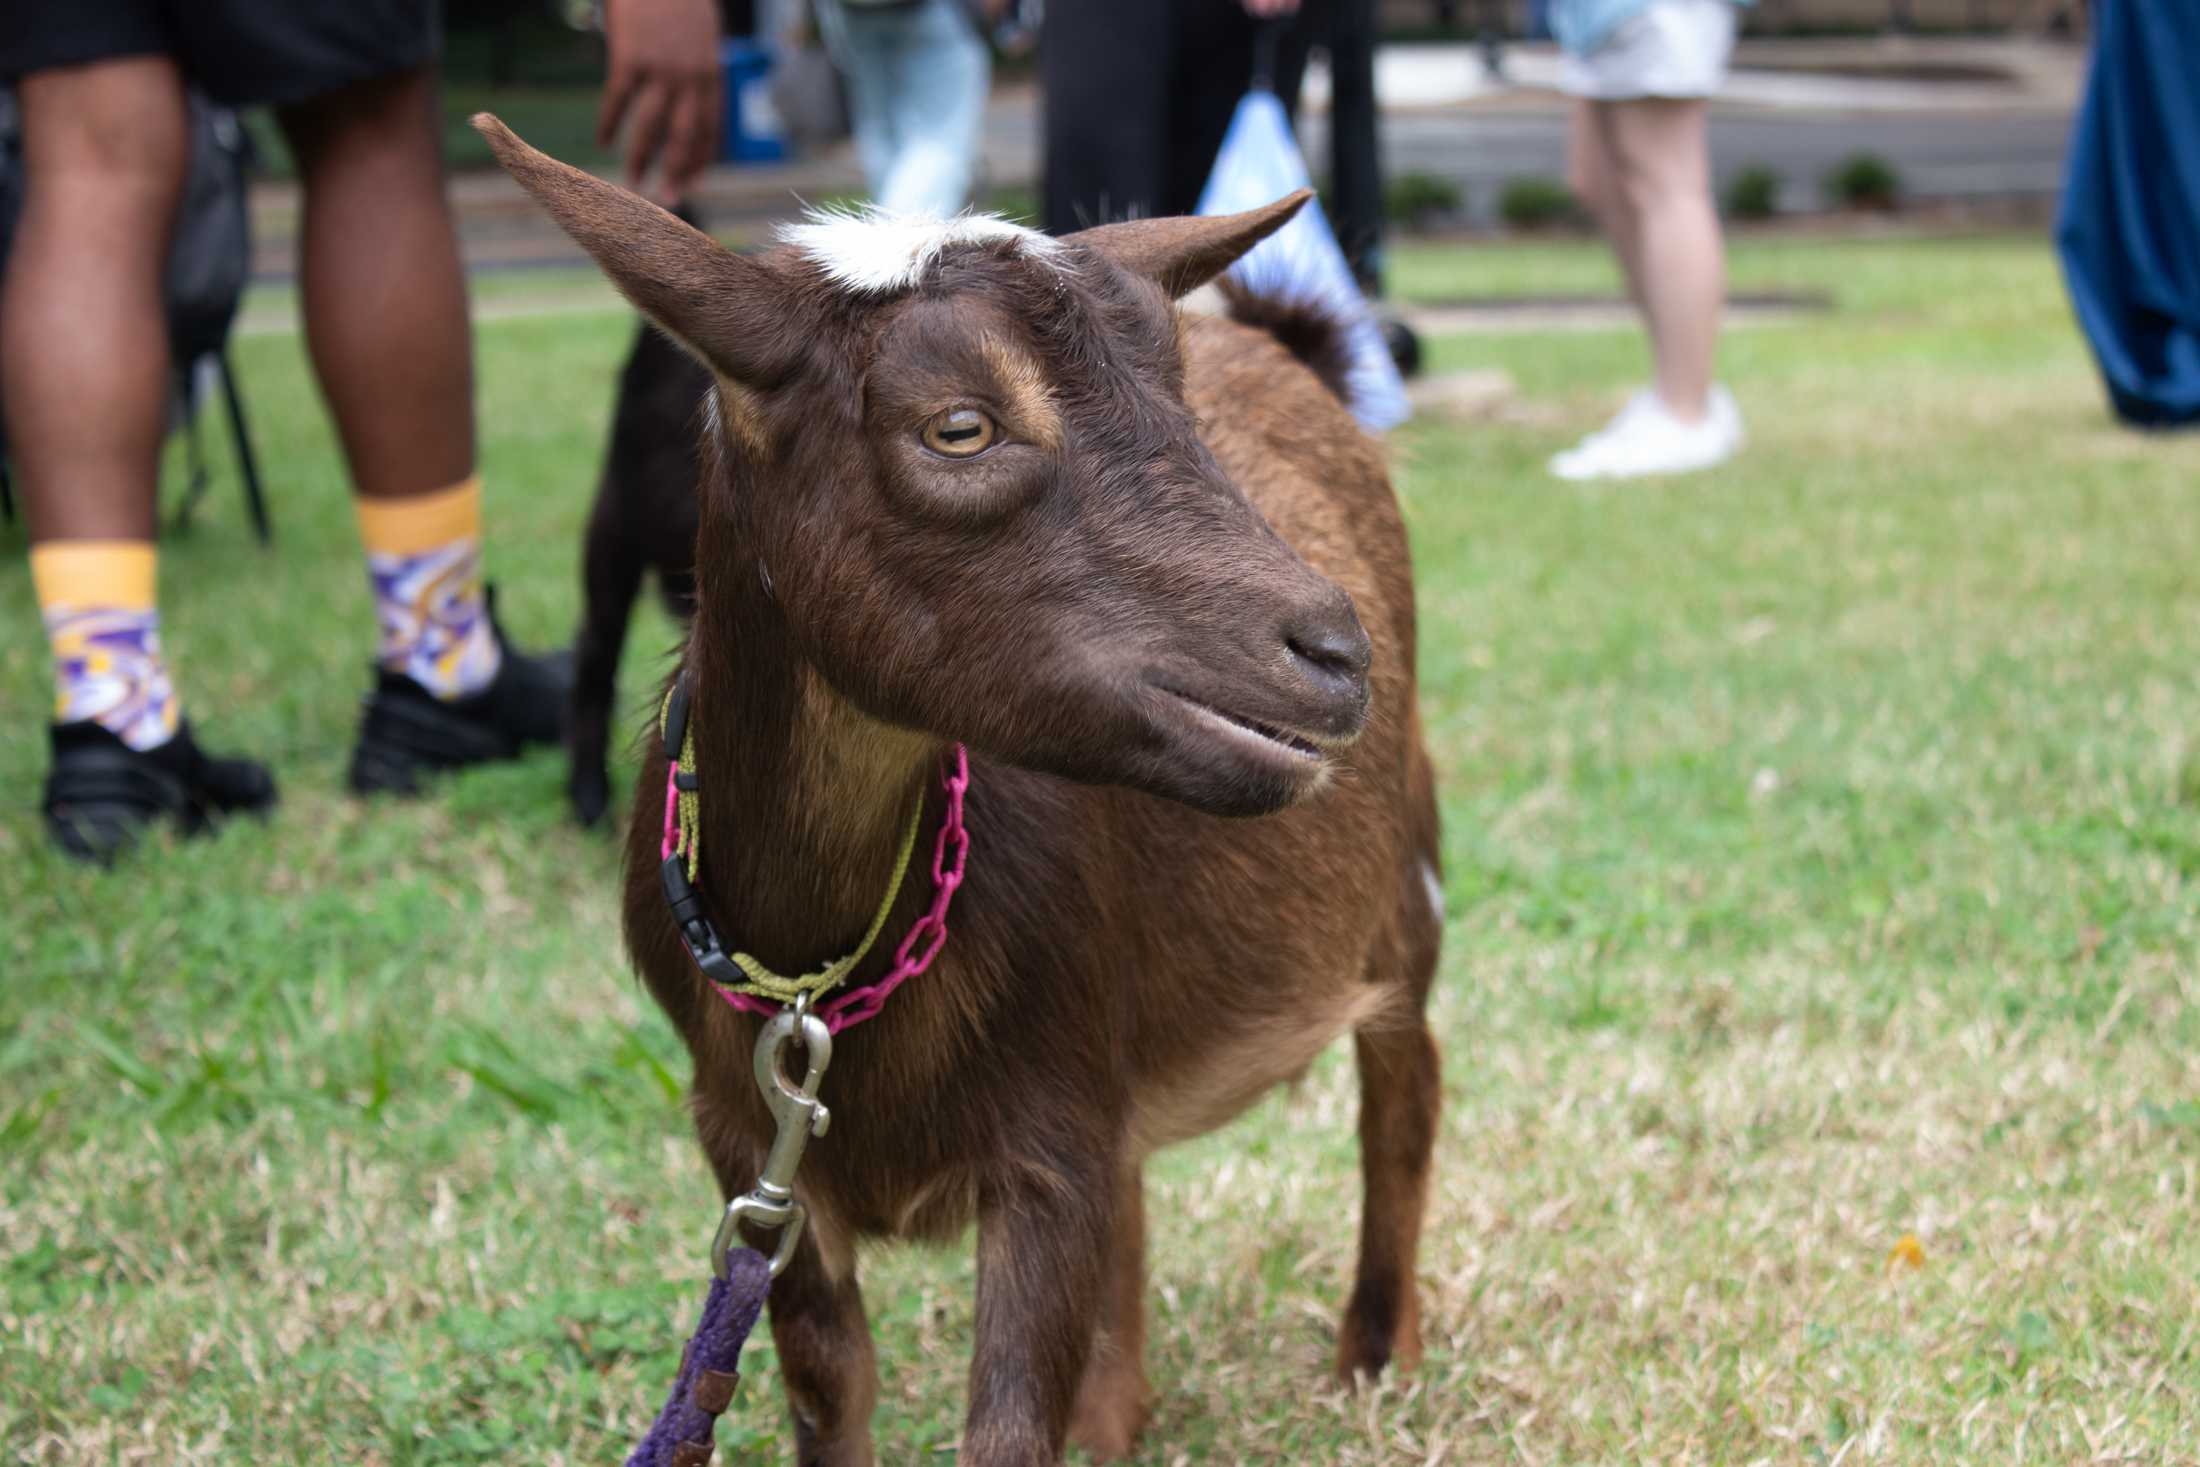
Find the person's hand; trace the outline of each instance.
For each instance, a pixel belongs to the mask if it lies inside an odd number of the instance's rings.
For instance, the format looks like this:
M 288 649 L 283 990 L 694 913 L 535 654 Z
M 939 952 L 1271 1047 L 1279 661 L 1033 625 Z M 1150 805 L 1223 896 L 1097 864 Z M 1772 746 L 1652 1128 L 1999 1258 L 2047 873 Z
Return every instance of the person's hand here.
M 606 0 L 604 26 L 610 65 L 598 119 L 598 146 L 609 146 L 625 124 L 625 184 L 640 192 L 653 167 L 658 173 L 657 201 L 675 205 L 716 154 L 721 131 L 722 107 L 718 17 L 714 0 Z
M 1300 0 L 1243 0 L 1244 9 L 1256 19 L 1268 20 L 1294 14 L 1300 9 Z

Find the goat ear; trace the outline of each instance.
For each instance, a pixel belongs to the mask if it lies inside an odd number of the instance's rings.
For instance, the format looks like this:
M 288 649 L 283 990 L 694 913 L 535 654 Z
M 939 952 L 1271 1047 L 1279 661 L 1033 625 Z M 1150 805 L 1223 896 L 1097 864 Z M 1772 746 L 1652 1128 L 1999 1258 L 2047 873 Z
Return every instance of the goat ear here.
M 785 377 L 799 358 L 803 334 L 795 320 L 793 294 L 769 267 L 725 249 L 706 234 L 637 195 L 549 157 L 522 141 L 496 117 L 483 111 L 471 119 L 501 164 L 589 254 L 632 305 L 717 373 L 745 385 L 771 386 Z
M 1125 269 L 1153 280 L 1173 298 L 1180 298 L 1212 280 L 1261 241 L 1288 222 L 1314 194 L 1302 188 L 1262 208 L 1232 215 L 1172 217 L 1134 220 L 1086 229 L 1067 237 L 1089 247 Z

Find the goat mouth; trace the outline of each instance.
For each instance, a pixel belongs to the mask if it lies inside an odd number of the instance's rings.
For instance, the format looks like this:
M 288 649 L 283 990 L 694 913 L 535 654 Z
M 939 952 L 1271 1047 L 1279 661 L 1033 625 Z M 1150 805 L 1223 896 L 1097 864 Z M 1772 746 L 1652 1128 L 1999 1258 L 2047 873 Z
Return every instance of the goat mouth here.
M 1221 733 L 1241 747 L 1272 757 L 1279 754 L 1310 769 L 1319 766 L 1325 758 L 1325 749 L 1315 738 L 1250 716 L 1230 712 L 1171 688 L 1161 687 L 1161 691 L 1190 713 L 1198 724 Z

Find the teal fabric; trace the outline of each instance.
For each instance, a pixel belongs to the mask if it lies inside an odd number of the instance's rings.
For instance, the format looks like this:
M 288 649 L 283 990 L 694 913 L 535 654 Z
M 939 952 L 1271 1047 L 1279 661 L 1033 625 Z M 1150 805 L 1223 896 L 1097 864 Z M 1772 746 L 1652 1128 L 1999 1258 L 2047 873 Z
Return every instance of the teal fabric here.
M 1648 7 L 1652 0 L 1551 0 L 1549 16 L 1552 33 L 1562 48 L 1576 55 L 1586 56 L 1603 44 L 1618 27 Z M 1753 4 L 1755 0 L 1730 0 L 1737 5 Z

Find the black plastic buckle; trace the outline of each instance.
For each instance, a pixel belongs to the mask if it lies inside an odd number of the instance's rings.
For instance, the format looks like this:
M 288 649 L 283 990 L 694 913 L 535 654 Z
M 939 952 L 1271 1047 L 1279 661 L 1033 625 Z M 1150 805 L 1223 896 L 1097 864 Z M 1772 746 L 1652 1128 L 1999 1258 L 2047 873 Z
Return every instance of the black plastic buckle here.
M 662 885 L 676 925 L 684 932 L 693 923 L 706 921 L 702 909 L 700 894 L 695 890 L 686 873 L 685 857 L 677 852 L 664 858 L 661 867 Z
M 681 757 L 690 713 L 691 691 L 690 671 L 683 666 L 668 697 L 664 733 L 664 753 L 669 763 L 677 766 Z M 693 789 L 692 785 L 682 785 L 683 789 Z
M 702 897 L 689 881 L 682 856 L 676 853 L 665 858 L 661 866 L 661 880 L 675 925 L 684 946 L 700 971 L 713 982 L 723 985 L 734 985 L 747 981 L 739 966 L 732 962 L 702 907 Z

